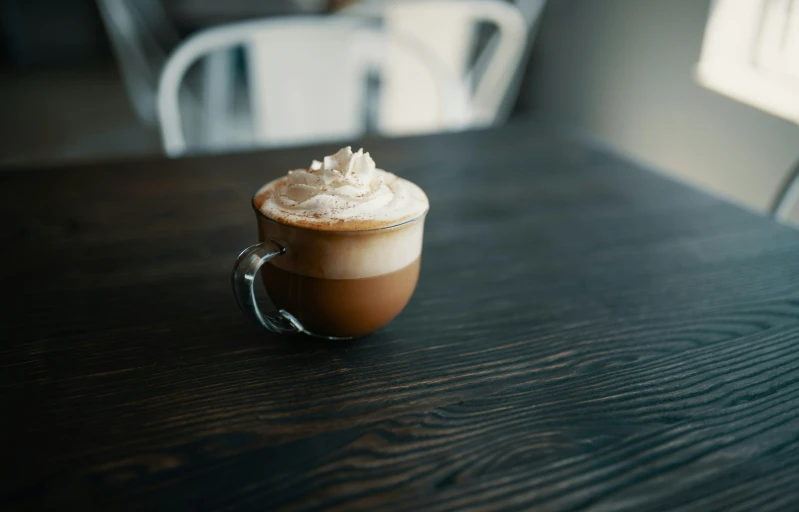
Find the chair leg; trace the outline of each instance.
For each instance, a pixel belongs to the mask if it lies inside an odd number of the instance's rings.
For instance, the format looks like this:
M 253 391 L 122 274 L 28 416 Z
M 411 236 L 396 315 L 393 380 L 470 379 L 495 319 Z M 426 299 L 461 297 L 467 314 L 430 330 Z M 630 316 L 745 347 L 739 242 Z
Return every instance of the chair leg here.
M 233 60 L 233 50 L 219 50 L 209 54 L 204 65 L 203 92 L 203 104 L 200 109 L 204 111 L 203 127 L 203 135 L 209 147 L 225 147 L 228 137 L 228 131 L 231 125 L 233 84 L 234 77 Z

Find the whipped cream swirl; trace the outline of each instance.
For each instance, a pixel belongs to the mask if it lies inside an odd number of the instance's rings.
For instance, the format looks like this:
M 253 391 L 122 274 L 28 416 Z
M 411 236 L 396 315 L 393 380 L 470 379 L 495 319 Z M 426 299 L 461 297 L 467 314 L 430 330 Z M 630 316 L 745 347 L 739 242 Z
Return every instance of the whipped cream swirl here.
M 266 185 L 259 194 L 266 192 L 264 201 L 259 207 L 264 214 L 279 221 L 314 227 L 339 225 L 343 228 L 364 229 L 380 227 L 408 220 L 422 214 L 428 207 L 428 199 L 419 187 L 388 172 L 377 168 L 373 159 L 361 149 L 354 154 L 349 146 L 326 158 L 322 162 L 314 160 L 309 168 L 289 171 L 288 175 Z

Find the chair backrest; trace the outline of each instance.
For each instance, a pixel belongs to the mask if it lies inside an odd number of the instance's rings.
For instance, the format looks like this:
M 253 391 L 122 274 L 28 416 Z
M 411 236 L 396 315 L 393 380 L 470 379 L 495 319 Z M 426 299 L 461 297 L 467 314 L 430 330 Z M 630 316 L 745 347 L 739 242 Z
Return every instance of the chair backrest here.
M 365 114 L 360 107 L 362 99 L 366 97 L 366 79 L 369 62 L 357 52 L 357 41 L 363 27 L 352 20 L 331 20 L 323 18 L 314 21 L 289 19 L 279 23 L 263 25 L 252 32 L 247 57 L 255 133 L 259 139 L 280 145 L 308 141 L 355 138 L 364 130 Z
M 465 86 L 473 90 L 469 103 L 469 124 L 479 126 L 501 121 L 507 116 L 508 92 L 515 92 L 518 81 L 520 66 L 528 48 L 528 29 L 534 25 L 546 0 L 520 0 L 523 11 L 511 4 L 498 0 L 367 0 L 344 11 L 348 15 L 380 18 L 391 29 L 417 39 L 439 55 L 449 71 L 462 79 Z M 398 98 L 384 97 L 381 107 L 381 127 L 388 133 L 403 133 L 420 131 L 431 119 L 421 120 L 414 110 L 423 110 L 433 91 L 415 80 L 415 71 L 409 63 L 396 57 L 386 64 L 386 80 L 394 90 L 415 89 L 414 104 L 402 101 Z M 479 24 L 493 25 L 497 30 L 472 67 L 471 58 L 476 46 Z
M 362 135 L 366 127 L 366 84 L 370 72 L 379 72 L 385 51 L 397 51 L 420 63 L 425 73 L 436 84 L 438 104 L 436 109 L 437 123 L 440 128 L 455 128 L 459 126 L 458 110 L 454 103 L 460 94 L 458 81 L 445 73 L 435 54 L 428 51 L 416 41 L 369 27 L 361 20 L 338 16 L 276 18 L 233 24 L 206 30 L 188 39 L 170 58 L 163 72 L 159 86 L 158 105 L 166 153 L 175 157 L 186 151 L 179 101 L 180 84 L 188 68 L 200 58 L 237 47 L 243 47 L 246 55 L 250 105 L 255 143 L 263 146 L 286 145 L 319 141 L 346 140 Z M 214 123 L 216 119 L 203 119 L 204 123 Z

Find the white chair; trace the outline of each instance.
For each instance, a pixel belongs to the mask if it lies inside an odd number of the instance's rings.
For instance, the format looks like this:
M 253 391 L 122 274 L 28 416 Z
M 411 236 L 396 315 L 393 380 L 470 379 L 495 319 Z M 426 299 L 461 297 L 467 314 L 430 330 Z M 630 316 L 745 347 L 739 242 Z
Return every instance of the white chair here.
M 279 15 L 294 11 L 305 12 L 322 10 L 324 0 L 288 0 L 264 2 L 254 2 L 246 0 L 219 3 L 190 1 L 170 2 L 170 13 L 164 8 L 163 0 L 95 0 L 119 66 L 129 99 L 137 115 L 144 124 L 155 126 L 158 120 L 156 104 L 158 80 L 170 53 L 179 45 L 181 38 L 172 21 L 171 13 L 191 23 L 207 23 L 225 14 L 235 17 Z M 218 51 L 207 57 L 190 91 L 186 91 L 181 99 L 184 109 L 204 109 L 204 113 L 197 113 L 195 117 L 217 118 L 231 102 L 235 84 L 230 74 L 234 68 L 233 53 L 229 51 Z M 224 144 L 227 134 L 216 125 L 207 126 L 205 137 L 210 144 Z
M 238 47 L 244 47 L 249 85 L 249 108 L 252 118 L 251 137 L 247 139 L 238 128 L 227 140 L 229 147 L 248 145 L 273 146 L 351 139 L 361 136 L 366 131 L 367 78 L 374 72 L 380 72 L 385 52 L 397 53 L 419 64 L 424 76 L 429 77 L 436 87 L 436 104 L 433 109 L 438 129 L 457 129 L 463 125 L 462 112 L 464 93 L 456 79 L 450 76 L 436 56 L 413 38 L 367 27 L 362 20 L 345 16 L 276 18 L 233 24 L 206 30 L 193 36 L 179 47 L 170 58 L 162 74 L 158 91 L 158 109 L 165 149 L 168 155 L 177 156 L 186 152 L 187 146 L 182 123 L 179 95 L 181 81 L 190 66 L 203 57 Z M 201 123 L 231 125 L 230 120 L 221 115 L 213 118 L 201 119 Z
M 478 126 L 504 122 L 507 118 L 517 94 L 522 72 L 522 63 L 529 49 L 534 29 L 546 0 L 517 0 L 518 7 L 500 0 L 366 0 L 345 10 L 343 14 L 381 19 L 389 29 L 414 37 L 438 54 L 448 67 L 448 71 L 461 78 L 465 87 L 473 91 L 469 100 L 469 125 Z M 432 126 L 432 119 L 421 114 L 432 96 L 430 85 L 415 80 L 416 71 L 413 64 L 400 56 L 390 55 L 386 66 L 386 81 L 390 90 L 403 91 L 414 89 L 414 103 L 389 95 L 382 97 L 381 114 L 381 128 L 388 133 L 416 133 Z M 478 42 L 478 28 L 480 24 L 493 25 L 497 30 L 473 64 L 471 59 Z

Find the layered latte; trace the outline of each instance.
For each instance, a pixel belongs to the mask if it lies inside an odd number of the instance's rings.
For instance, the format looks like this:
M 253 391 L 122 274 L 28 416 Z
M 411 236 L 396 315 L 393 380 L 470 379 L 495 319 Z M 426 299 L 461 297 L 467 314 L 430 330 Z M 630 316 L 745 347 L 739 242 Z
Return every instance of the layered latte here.
M 412 295 L 419 275 L 424 218 L 429 206 L 428 198 L 417 185 L 377 168 L 370 155 L 362 150 L 354 153 L 347 147 L 321 161 L 313 161 L 309 168 L 290 171 L 287 175 L 268 183 L 257 192 L 253 202 L 258 215 L 260 241 L 273 241 L 286 249 L 284 254 L 269 261 L 261 270 L 269 296 L 276 306 L 289 312 L 310 332 L 327 336 L 346 337 L 363 336 L 383 326 L 400 313 Z

